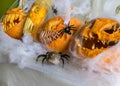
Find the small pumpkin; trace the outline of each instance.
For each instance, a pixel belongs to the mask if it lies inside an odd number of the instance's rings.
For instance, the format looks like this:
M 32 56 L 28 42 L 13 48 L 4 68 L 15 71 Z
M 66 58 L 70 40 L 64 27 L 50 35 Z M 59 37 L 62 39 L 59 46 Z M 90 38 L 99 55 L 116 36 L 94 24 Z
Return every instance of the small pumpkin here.
M 119 25 L 118 21 L 112 19 L 106 18 L 98 18 L 93 20 L 92 20 L 83 25 L 83 26 L 77 33 L 74 39 L 73 40 L 71 47 L 71 50 L 75 52 L 76 52 L 76 53 L 78 56 L 79 58 L 80 56 L 92 58 L 96 56 L 97 55 L 110 47 L 115 45 L 116 44 L 117 44 L 120 39 L 120 23 Z M 74 48 L 73 46 L 74 44 Z
M 41 1 L 36 1 L 32 6 L 28 13 L 28 15 L 24 26 L 24 30 L 25 34 L 26 32 L 30 33 L 34 40 L 35 40 L 36 36 L 37 31 L 38 33 L 38 28 L 43 24 L 47 14 L 49 8 L 50 2 L 49 4 L 49 5 L 48 5 L 46 0 L 39 0 Z M 48 1 L 51 2 L 51 0 Z
M 5 32 L 6 33 L 11 37 L 17 39 L 21 39 L 23 34 L 23 29 L 24 23 L 26 19 L 26 14 L 24 13 L 22 8 L 14 8 L 11 10 L 7 11 L 5 15 L 2 20 L 2 25 L 3 29 Z
M 50 49 L 55 50 L 61 52 L 62 52 L 68 49 L 69 43 L 71 39 L 71 38 L 78 28 L 81 26 L 82 22 L 79 20 L 75 18 L 70 18 L 70 21 L 68 25 L 65 25 L 64 23 L 64 19 L 62 17 L 58 16 L 50 19 L 45 23 L 44 23 L 39 32 L 37 38 L 40 42 L 46 44 Z

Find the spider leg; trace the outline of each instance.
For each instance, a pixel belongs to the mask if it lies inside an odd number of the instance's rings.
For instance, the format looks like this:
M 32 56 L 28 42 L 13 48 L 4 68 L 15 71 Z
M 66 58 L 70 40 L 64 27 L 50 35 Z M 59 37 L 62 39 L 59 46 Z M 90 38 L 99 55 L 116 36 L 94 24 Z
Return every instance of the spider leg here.
M 68 27 L 70 24 L 70 20 L 68 23 Z
M 64 60 L 65 59 L 61 58 L 63 65 L 62 63 L 62 67 L 64 67 Z
M 68 61 L 66 62 L 70 62 L 69 61 L 70 56 L 66 54 L 64 54 L 60 56 Z
M 74 25 L 70 25 L 71 28 L 75 28 Z
M 65 56 L 61 57 L 64 58 L 68 61 L 69 61 L 68 57 L 63 57 Z
M 36 60 L 37 63 L 39 59 L 41 57 L 46 57 L 46 55 L 42 54 L 43 55 L 39 55 Z
M 69 30 L 77 31 L 78 30 L 72 29 Z
M 65 56 L 69 58 L 70 58 L 70 56 L 66 54 L 64 54 L 61 52 L 58 53 L 62 56 L 60 57 L 65 57 Z
M 70 27 L 70 30 L 72 30 L 77 31 L 75 29 L 71 29 L 72 28 L 77 28 L 73 26 L 75 25 L 71 25 Z
M 44 57 L 42 61 L 42 64 L 44 64 L 44 61 L 48 58 Z
M 63 54 L 60 56 L 70 58 L 70 56 L 66 54 Z

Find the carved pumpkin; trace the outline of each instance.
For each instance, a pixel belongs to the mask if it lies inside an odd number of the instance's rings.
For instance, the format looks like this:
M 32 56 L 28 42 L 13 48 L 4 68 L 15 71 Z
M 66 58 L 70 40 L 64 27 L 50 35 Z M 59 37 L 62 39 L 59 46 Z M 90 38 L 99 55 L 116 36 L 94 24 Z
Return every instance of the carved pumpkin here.
M 70 18 L 70 23 L 67 25 L 64 24 L 64 21 L 62 17 L 56 17 L 49 19 L 41 28 L 38 34 L 38 40 L 43 43 L 47 45 L 48 45 L 49 48 L 57 51 L 61 51 L 61 52 L 66 50 L 67 48 L 68 50 L 69 43 L 71 39 L 71 38 L 76 31 L 80 26 L 82 23 L 82 22 L 77 19 L 73 18 Z
M 39 2 L 35 2 L 32 6 L 29 12 L 28 11 L 28 16 L 26 20 L 24 28 L 24 32 L 27 32 L 31 34 L 31 35 L 34 39 L 34 41 L 36 37 L 36 33 L 38 32 L 38 27 L 40 27 L 43 23 L 46 17 L 48 10 L 50 3 L 51 5 L 51 0 L 48 1 L 48 2 L 45 0 L 39 0 Z M 49 1 L 49 5 L 47 4 Z
M 75 48 L 75 51 L 78 56 L 80 56 L 92 58 L 94 57 L 108 48 L 116 44 L 116 42 L 117 44 L 120 38 L 120 26 L 118 22 L 114 20 L 107 18 L 98 18 L 96 19 L 95 19 L 91 21 L 86 23 L 77 33 L 74 39 L 73 39 L 74 41 L 72 43 L 71 49 L 73 52 Z M 74 44 L 74 47 L 73 46 Z
M 26 15 L 23 11 L 22 8 L 13 8 L 13 9 L 7 12 L 6 13 L 3 19 L 2 20 L 2 25 L 3 29 L 5 32 L 6 33 L 11 37 L 17 39 L 21 39 L 23 34 L 23 26 L 26 19 Z

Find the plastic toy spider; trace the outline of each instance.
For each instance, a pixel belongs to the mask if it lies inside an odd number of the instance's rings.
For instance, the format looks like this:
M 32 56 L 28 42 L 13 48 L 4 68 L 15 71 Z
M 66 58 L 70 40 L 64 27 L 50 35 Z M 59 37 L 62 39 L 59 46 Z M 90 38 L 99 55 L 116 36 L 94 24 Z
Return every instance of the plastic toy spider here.
M 63 32 L 67 33 L 67 34 L 71 35 L 71 30 L 76 31 L 75 29 L 71 29 L 71 28 L 75 28 L 74 25 L 70 25 L 70 20 L 68 24 L 63 30 Z
M 62 63 L 63 63 L 63 68 L 65 63 L 64 59 L 67 59 L 65 60 L 69 61 L 70 56 L 66 54 L 64 54 L 60 52 L 57 52 L 53 51 L 51 52 L 47 52 L 46 54 L 42 54 L 37 57 L 36 61 L 37 63 L 40 57 L 45 57 L 42 59 L 42 63 L 43 65 L 45 61 L 49 63 L 55 64 L 59 64 L 61 59 Z

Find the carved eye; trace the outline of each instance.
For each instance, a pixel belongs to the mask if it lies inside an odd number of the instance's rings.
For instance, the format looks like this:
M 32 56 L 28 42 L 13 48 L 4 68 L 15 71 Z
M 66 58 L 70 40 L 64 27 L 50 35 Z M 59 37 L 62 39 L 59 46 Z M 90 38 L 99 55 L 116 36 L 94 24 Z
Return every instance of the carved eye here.
M 114 25 L 110 28 L 106 28 L 104 31 L 109 34 L 112 34 L 118 30 L 119 26 L 120 25 Z
M 104 31 L 109 34 L 112 34 L 114 32 L 113 27 L 114 27 L 113 25 L 111 29 L 105 29 Z
M 36 13 L 41 9 L 38 7 L 36 7 L 34 10 L 35 14 Z

